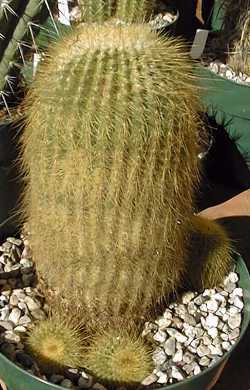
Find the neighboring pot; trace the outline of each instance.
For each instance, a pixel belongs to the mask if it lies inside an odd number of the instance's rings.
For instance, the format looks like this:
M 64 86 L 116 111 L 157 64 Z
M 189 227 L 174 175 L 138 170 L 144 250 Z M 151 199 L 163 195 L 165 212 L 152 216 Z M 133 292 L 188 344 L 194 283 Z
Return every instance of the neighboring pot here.
M 236 143 L 239 150 L 245 158 L 250 170 L 250 104 L 250 87 L 245 85 L 238 84 L 214 73 L 208 69 L 200 66 L 198 69 L 199 83 L 202 90 L 202 99 L 207 109 L 208 114 L 215 117 L 217 123 L 223 125 L 227 130 L 229 135 Z
M 246 266 L 241 257 L 238 254 L 236 260 L 237 262 L 236 269 L 239 274 L 240 281 L 239 282 L 240 287 L 244 290 L 244 304 L 243 319 L 240 337 L 231 350 L 227 353 L 216 363 L 198 375 L 173 385 L 169 385 L 160 389 L 165 390 L 210 390 L 211 386 L 213 386 L 217 380 L 228 359 L 237 345 L 240 341 L 247 330 L 250 320 L 250 277 Z M 5 384 L 8 390 L 59 390 L 63 387 L 52 384 L 38 378 L 25 371 L 16 365 L 0 353 L 0 377 Z
M 175 35 L 180 15 L 179 11 L 178 10 L 174 10 L 174 13 L 171 14 L 174 15 L 174 20 L 173 18 L 172 22 L 166 21 L 164 19 L 165 16 L 167 16 L 167 12 L 162 18 L 160 18 L 157 23 L 157 14 L 152 20 L 150 23 L 152 29 L 158 33 L 162 35 Z
M 18 232 L 18 224 L 17 220 L 18 203 L 21 193 L 21 184 L 20 175 L 17 168 L 18 150 L 18 143 L 21 130 L 10 121 L 6 120 L 0 123 L 0 242 L 4 240 L 6 237 L 16 235 Z

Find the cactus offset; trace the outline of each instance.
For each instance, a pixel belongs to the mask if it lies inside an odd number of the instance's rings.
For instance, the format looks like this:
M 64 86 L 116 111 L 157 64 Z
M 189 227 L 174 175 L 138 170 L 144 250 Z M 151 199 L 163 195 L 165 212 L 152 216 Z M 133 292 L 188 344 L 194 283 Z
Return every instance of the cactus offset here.
M 230 240 L 224 228 L 216 222 L 211 220 L 206 219 L 199 216 L 193 216 L 191 220 L 191 248 L 189 258 L 189 264 L 187 278 L 188 282 L 192 284 L 192 287 L 197 290 L 202 290 L 205 288 L 212 288 L 221 284 L 232 266 L 232 252 Z
M 27 347 L 30 353 L 36 358 L 39 365 L 46 373 L 61 372 L 67 367 L 78 367 L 83 365 L 83 353 L 84 339 L 78 327 L 64 318 L 61 314 L 57 313 L 52 315 L 47 319 L 37 322 L 30 332 L 27 339 Z
M 47 63 L 43 65 L 27 100 L 26 109 L 28 114 L 27 125 L 24 135 L 24 158 L 30 174 L 26 205 L 28 220 L 32 234 L 32 247 L 38 270 L 48 281 L 49 285 L 56 287 L 70 299 L 80 301 L 86 310 L 86 316 L 109 321 L 111 317 L 124 315 L 141 318 L 149 314 L 149 310 L 175 290 L 181 281 L 185 268 L 185 223 L 192 211 L 193 191 L 198 179 L 198 148 L 200 124 L 198 115 L 199 105 L 193 74 L 193 66 L 179 41 L 170 38 L 164 39 L 151 32 L 147 25 L 132 25 L 124 27 L 94 24 L 81 26 L 51 50 Z
M 128 386 L 140 384 L 144 378 L 152 372 L 152 362 L 151 351 L 140 337 L 133 336 L 125 331 L 115 331 L 112 329 L 95 335 L 86 352 L 85 356 L 86 366 L 99 380 L 110 385 L 124 385 Z

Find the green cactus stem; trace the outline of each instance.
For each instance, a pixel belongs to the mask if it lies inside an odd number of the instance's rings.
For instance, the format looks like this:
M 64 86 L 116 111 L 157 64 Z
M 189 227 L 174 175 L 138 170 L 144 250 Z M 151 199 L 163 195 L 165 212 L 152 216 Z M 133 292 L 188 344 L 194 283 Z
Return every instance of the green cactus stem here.
M 112 16 L 113 11 L 114 7 L 114 0 L 79 0 L 79 4 L 81 11 L 83 21 L 88 22 L 103 22 Z
M 32 247 L 38 271 L 47 280 L 49 285 L 58 288 L 69 300 L 81 302 L 89 321 L 96 318 L 109 322 L 111 317 L 122 316 L 143 319 L 157 303 L 161 302 L 180 285 L 185 269 L 186 241 L 186 222 L 192 212 L 193 195 L 198 179 L 198 148 L 201 126 L 198 113 L 200 107 L 192 63 L 181 42 L 175 39 L 163 39 L 154 34 L 147 25 L 116 26 L 92 24 L 79 26 L 67 37 L 51 49 L 48 57 L 35 81 L 26 102 L 27 124 L 23 139 L 24 151 L 24 165 L 29 173 L 29 182 L 24 206 L 32 235 Z
M 3 1 L 0 7 L 0 87 L 0 94 L 2 98 L 6 95 L 5 90 L 6 86 L 10 89 L 12 89 L 13 78 L 11 76 L 10 72 L 13 66 L 17 64 L 20 58 L 24 63 L 24 53 L 28 46 L 35 46 L 35 39 L 34 39 L 39 23 L 47 17 L 48 13 L 51 13 L 50 8 L 56 2 L 53 0 L 37 0 L 21 1 L 14 0 L 12 1 Z
M 232 245 L 227 233 L 223 227 L 217 222 L 198 216 L 193 216 L 191 219 L 191 246 L 189 264 L 187 278 L 188 283 L 191 283 L 192 287 L 197 290 L 202 290 L 206 288 L 212 288 L 221 284 L 226 276 L 229 272 L 232 266 Z
M 121 20 L 129 23 L 140 22 L 148 21 L 153 14 L 155 6 L 155 0 L 117 0 L 116 9 L 116 17 Z

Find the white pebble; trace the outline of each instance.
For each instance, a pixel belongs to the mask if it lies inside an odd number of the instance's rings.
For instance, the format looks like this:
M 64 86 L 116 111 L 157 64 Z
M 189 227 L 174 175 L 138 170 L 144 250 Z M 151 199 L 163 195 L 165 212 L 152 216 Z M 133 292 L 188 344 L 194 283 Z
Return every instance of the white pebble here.
M 176 366 L 172 366 L 172 376 L 173 378 L 178 380 L 179 381 L 183 380 L 184 378 L 184 376 L 180 370 L 180 368 L 179 370 Z
M 228 324 L 231 329 L 235 329 L 240 327 L 241 321 L 241 314 L 237 313 L 239 314 L 235 314 L 230 316 L 229 315 Z
M 217 311 L 218 310 L 218 306 L 219 306 L 217 301 L 215 299 L 211 299 L 206 302 L 207 309 L 208 311 L 213 313 Z
M 158 378 L 155 374 L 152 374 L 148 376 L 140 383 L 144 386 L 148 386 L 156 382 Z M 79 383 L 78 384 L 79 386 Z
M 208 335 L 213 339 L 215 339 L 218 335 L 218 329 L 216 328 L 212 328 L 208 329 Z
M 170 337 L 165 343 L 164 345 L 164 349 L 167 355 L 169 356 L 173 356 L 175 354 L 176 346 L 176 341 L 174 337 Z
M 153 336 L 153 338 L 154 340 L 160 343 L 164 343 L 167 337 L 166 333 L 164 331 L 160 330 Z
M 218 323 L 219 321 L 218 317 L 211 313 L 210 312 L 205 320 L 205 324 L 207 328 L 214 328 L 218 326 Z
M 173 362 L 178 363 L 182 361 L 183 357 L 183 352 L 180 348 L 180 350 L 177 350 L 177 351 L 173 357 Z
M 185 305 L 189 303 L 196 296 L 194 292 L 188 292 L 184 294 L 183 293 L 182 300 L 183 304 L 185 304 Z
M 174 337 L 177 341 L 181 343 L 185 343 L 187 341 L 187 337 L 185 336 L 181 333 L 175 329 L 171 328 L 169 328 L 168 330 L 167 328 L 167 333 L 172 337 Z
M 162 331 L 169 327 L 171 325 L 172 319 L 169 319 L 164 317 L 162 318 L 161 318 L 155 321 L 158 325 L 159 326 L 159 330 Z
M 244 308 L 244 304 L 242 300 L 237 296 L 234 298 L 234 306 L 235 306 L 241 310 Z
M 157 383 L 164 384 L 168 382 L 168 375 L 165 373 L 161 371 L 158 371 L 157 374 L 158 380 L 157 378 Z
M 161 348 L 157 348 L 153 353 L 153 354 L 152 358 L 155 363 L 156 366 L 160 366 L 161 365 L 165 362 L 167 358 L 166 359 L 166 355 L 163 349 Z
M 9 316 L 9 321 L 13 322 L 13 324 L 18 325 L 19 320 L 21 316 L 21 310 L 18 308 L 14 308 L 11 312 Z

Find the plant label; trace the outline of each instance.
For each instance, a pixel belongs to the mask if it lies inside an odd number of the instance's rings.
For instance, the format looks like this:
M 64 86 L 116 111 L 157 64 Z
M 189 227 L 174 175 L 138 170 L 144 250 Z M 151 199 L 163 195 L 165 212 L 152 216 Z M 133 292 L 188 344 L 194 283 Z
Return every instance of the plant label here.
M 196 33 L 190 52 L 190 54 L 191 58 L 196 59 L 200 58 L 205 48 L 207 39 L 209 32 L 209 30 L 202 29 L 198 29 L 197 28 Z
M 59 17 L 59 21 L 63 24 L 69 26 L 70 26 L 70 16 L 69 9 L 68 0 L 58 0 L 58 5 Z

